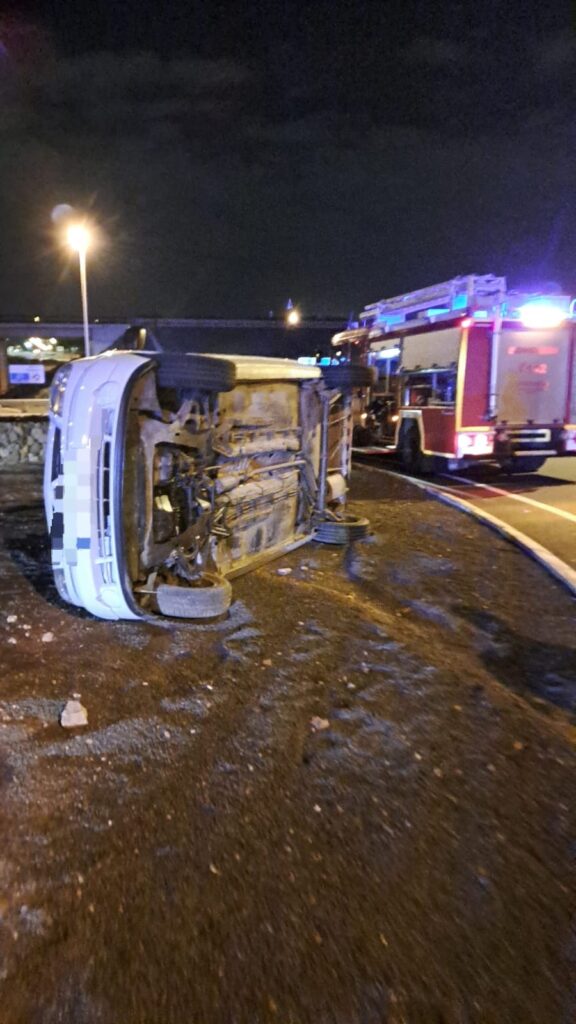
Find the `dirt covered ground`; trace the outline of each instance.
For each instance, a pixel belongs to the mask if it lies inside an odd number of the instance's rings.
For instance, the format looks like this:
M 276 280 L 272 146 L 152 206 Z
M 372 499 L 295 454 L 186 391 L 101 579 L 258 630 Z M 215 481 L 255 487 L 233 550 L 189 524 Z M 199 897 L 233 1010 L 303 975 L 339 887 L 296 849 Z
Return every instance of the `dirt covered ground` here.
M 370 518 L 375 533 L 348 550 L 311 545 L 233 583 L 235 599 L 228 620 L 207 625 L 103 623 L 62 604 L 52 586 L 37 476 L 23 471 L 0 475 L 1 652 L 0 729 L 0 1024 L 521 1024 L 571 1024 L 576 1018 L 575 864 L 576 860 L 576 637 L 574 600 L 524 555 L 470 519 L 429 499 L 403 481 L 361 469 L 356 472 L 352 508 Z M 59 710 L 74 692 L 88 709 L 89 727 L 69 733 L 58 725 Z

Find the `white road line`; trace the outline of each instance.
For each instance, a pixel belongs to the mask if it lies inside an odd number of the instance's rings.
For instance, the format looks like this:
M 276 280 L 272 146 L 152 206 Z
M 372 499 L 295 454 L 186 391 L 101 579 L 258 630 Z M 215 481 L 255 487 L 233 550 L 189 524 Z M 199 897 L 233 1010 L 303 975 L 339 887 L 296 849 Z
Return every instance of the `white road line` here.
M 544 510 L 574 523 L 576 523 L 576 514 L 567 511 L 525 496 L 516 494 L 500 488 L 480 483 L 470 479 L 456 476 L 450 476 L 445 478 L 458 482 L 502 496 Z M 454 491 L 453 487 L 447 489 Z
M 421 479 L 399 474 L 379 467 L 367 466 L 363 464 L 362 468 L 394 476 L 398 479 L 402 479 L 435 496 L 440 500 L 478 519 L 524 550 L 530 556 L 539 563 L 552 575 L 562 583 L 576 596 L 576 571 L 552 552 L 528 536 L 497 517 L 460 497 L 459 493 L 448 487 L 430 483 Z

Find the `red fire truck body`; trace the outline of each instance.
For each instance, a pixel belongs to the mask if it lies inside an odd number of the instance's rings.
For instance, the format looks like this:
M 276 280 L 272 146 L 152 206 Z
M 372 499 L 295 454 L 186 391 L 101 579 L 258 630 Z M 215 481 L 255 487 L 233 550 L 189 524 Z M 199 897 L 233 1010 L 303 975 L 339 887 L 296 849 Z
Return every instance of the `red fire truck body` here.
M 334 345 L 349 347 L 352 358 L 362 358 L 384 371 L 384 395 L 373 394 L 365 414 L 377 427 L 380 443 L 397 450 L 405 467 L 414 471 L 433 468 L 459 469 L 479 461 L 496 461 L 509 471 L 535 471 L 549 456 L 576 455 L 576 389 L 574 352 L 576 336 L 572 302 L 568 296 L 538 296 L 507 292 L 505 278 L 473 275 L 372 304 L 360 316 L 361 328 L 336 335 Z

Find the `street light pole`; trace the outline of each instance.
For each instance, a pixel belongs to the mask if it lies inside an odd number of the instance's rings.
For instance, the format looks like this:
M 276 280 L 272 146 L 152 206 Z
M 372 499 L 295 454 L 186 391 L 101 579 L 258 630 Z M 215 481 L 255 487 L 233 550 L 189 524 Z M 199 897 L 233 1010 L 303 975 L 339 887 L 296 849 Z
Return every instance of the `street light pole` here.
M 68 243 L 72 249 L 78 253 L 82 308 L 84 344 L 84 354 L 86 358 L 90 355 L 90 343 L 88 311 L 86 257 L 91 238 L 91 234 L 89 228 L 82 224 L 74 224 L 69 227 L 67 234 Z
M 90 354 L 90 345 L 89 328 L 88 311 L 87 288 L 86 257 L 86 247 L 82 246 L 78 251 L 82 307 L 84 342 L 84 354 L 87 358 Z

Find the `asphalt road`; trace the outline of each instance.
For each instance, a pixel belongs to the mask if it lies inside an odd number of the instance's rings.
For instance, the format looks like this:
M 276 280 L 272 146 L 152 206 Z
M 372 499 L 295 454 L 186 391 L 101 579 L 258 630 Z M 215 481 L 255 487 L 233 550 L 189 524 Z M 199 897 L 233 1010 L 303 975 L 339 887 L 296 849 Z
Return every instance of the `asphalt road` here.
M 519 475 L 509 478 L 484 471 L 464 473 L 437 481 L 479 508 L 524 534 L 554 554 L 572 569 L 576 569 L 576 458 L 549 459 L 543 468 L 534 474 Z
M 420 482 L 432 489 L 443 489 L 447 494 L 463 500 L 479 510 L 523 535 L 528 541 L 542 547 L 562 563 L 557 567 L 561 575 L 563 563 L 566 570 L 563 574 L 572 587 L 576 590 L 576 457 L 549 459 L 537 473 L 516 475 L 510 478 L 488 466 L 480 466 L 457 473 L 423 477 Z M 400 472 L 392 455 L 360 456 L 359 464 Z
M 576 1016 L 576 732 L 576 637 L 573 599 L 538 566 L 501 538 L 398 478 L 357 470 L 351 507 L 372 520 L 373 535 L 347 550 L 311 545 L 234 582 L 234 603 L 227 619 L 213 623 L 102 623 L 60 602 L 52 582 L 36 475 L 0 474 L 0 570 L 4 595 L 0 612 L 0 1024 L 519 1024 L 569 1024 Z M 71 734 L 58 725 L 59 710 L 74 692 L 88 709 L 88 726 Z

